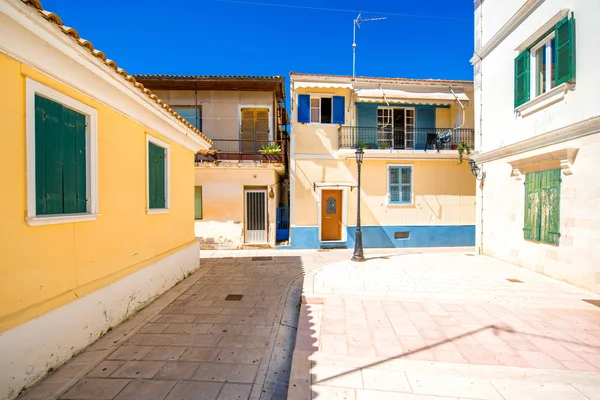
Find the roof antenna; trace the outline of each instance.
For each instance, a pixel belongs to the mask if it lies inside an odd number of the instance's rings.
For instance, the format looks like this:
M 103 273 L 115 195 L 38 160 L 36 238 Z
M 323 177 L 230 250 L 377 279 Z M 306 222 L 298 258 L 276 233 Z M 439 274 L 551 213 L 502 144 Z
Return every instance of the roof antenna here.
M 387 18 L 388 17 L 363 18 L 362 17 L 360 12 L 357 17 L 354 19 L 353 23 L 354 27 L 353 34 L 353 42 L 352 46 L 353 50 L 353 72 L 352 76 L 354 82 L 355 76 L 355 71 L 356 51 L 356 30 L 360 28 L 360 24 L 364 22 L 376 21 L 381 20 L 386 20 Z

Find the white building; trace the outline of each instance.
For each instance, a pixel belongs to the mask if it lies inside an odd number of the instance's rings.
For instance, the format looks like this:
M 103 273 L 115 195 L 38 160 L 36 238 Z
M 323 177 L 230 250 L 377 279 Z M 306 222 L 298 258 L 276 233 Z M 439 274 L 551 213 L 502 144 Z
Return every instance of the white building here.
M 597 173 L 600 162 L 600 75 L 597 68 L 600 63 L 600 0 L 475 0 L 475 53 L 471 61 L 475 71 L 475 125 L 478 154 L 472 158 L 485 174 L 478 187 L 476 241 L 481 253 L 511 262 L 540 273 L 600 292 L 600 180 Z

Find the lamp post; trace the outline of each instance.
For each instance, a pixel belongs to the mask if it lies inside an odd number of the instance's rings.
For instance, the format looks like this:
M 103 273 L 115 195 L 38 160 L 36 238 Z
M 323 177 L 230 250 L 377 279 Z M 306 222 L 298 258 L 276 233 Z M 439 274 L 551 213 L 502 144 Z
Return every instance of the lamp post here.
M 364 152 L 362 148 L 357 148 L 355 153 L 358 171 L 357 186 L 357 218 L 355 240 L 355 247 L 353 255 L 351 260 L 357 262 L 362 262 L 366 261 L 363 253 L 362 236 L 360 214 L 360 198 L 361 188 L 360 184 L 361 180 L 361 165 L 363 161 Z
M 477 180 L 481 180 L 485 178 L 486 176 L 485 171 L 482 171 L 481 167 L 479 167 L 473 159 L 469 159 L 469 166 L 472 173 L 476 178 Z

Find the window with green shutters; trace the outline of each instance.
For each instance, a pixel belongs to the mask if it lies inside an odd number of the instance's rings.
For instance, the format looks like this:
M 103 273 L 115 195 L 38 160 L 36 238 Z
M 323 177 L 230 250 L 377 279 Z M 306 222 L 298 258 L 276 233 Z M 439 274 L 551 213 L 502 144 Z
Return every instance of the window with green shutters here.
M 149 209 L 163 209 L 167 208 L 167 185 L 166 164 L 166 149 L 150 141 L 148 143 L 148 192 Z
M 412 166 L 388 166 L 388 204 L 412 204 Z
M 525 50 L 518 55 L 514 61 L 514 108 L 518 107 L 532 99 L 547 92 L 552 88 L 575 79 L 575 51 L 574 28 L 574 18 L 571 12 L 571 17 L 568 15 Z
M 195 186 L 195 219 L 197 220 L 201 220 L 202 218 L 202 187 L 200 186 Z
M 525 240 L 535 241 L 555 245 L 559 245 L 560 235 L 560 206 L 561 184 L 561 170 L 550 170 L 526 174 L 525 187 L 524 236 Z
M 36 215 L 50 215 L 84 213 L 88 211 L 87 177 L 86 164 L 86 116 L 49 99 L 36 94 L 34 98 L 35 106 L 35 205 Z

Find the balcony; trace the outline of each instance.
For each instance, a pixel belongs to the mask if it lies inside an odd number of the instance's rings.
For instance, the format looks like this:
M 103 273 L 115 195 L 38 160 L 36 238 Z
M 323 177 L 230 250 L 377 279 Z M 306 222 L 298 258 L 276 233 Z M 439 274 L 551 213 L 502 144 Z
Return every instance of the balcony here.
M 457 129 L 447 128 L 388 128 L 341 126 L 338 131 L 339 135 L 339 149 L 355 149 L 359 147 L 366 149 L 389 150 L 429 150 L 433 149 L 446 150 L 450 150 L 455 149 L 457 144 L 463 142 L 467 144 L 471 149 L 474 149 L 474 129 L 461 128 Z M 452 130 L 448 143 L 444 143 L 439 140 L 439 135 Z
M 284 163 L 285 147 L 285 141 L 281 140 L 263 140 L 241 139 L 213 139 L 213 147 L 209 150 L 195 155 L 195 163 L 206 162 L 223 161 L 227 160 L 234 161 L 258 161 L 266 163 Z M 275 150 L 278 146 L 279 151 Z

